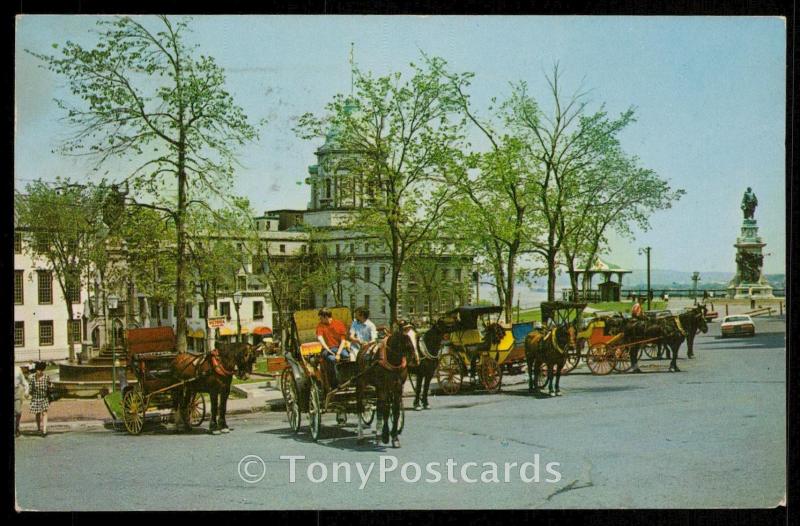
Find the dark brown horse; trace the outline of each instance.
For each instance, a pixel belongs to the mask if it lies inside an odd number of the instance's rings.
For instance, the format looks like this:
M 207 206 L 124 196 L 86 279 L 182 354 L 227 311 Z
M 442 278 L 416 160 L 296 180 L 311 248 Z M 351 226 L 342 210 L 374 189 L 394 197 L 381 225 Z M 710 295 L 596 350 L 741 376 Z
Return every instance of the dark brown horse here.
M 412 364 L 415 356 L 413 344 L 408 336 L 398 329 L 377 344 L 375 354 L 359 353 L 357 360 L 359 373 L 356 386 L 357 414 L 363 414 L 367 387 L 371 385 L 375 389 L 377 402 L 376 443 L 380 429 L 380 439 L 385 445 L 391 436 L 393 448 L 400 447 L 398 427 L 402 401 L 402 391 L 408 375 L 407 365 Z M 358 419 L 358 442 L 364 441 L 362 418 Z M 391 431 L 389 427 L 389 415 L 392 419 Z
M 409 367 L 409 375 L 413 375 L 417 380 L 411 382 L 415 392 L 415 398 L 413 404 L 414 410 L 427 409 L 429 406 L 428 397 L 430 382 L 434 375 L 438 364 L 438 357 L 447 329 L 447 324 L 442 320 L 438 320 L 434 325 L 419 338 L 418 348 L 419 350 L 419 364 L 413 367 Z
M 662 327 L 663 333 L 663 341 L 670 350 L 672 355 L 671 360 L 670 371 L 680 371 L 676 363 L 678 352 L 683 341 L 686 340 L 687 344 L 687 353 L 690 358 L 694 356 L 693 349 L 694 339 L 695 335 L 699 332 L 707 333 L 708 327 L 705 319 L 706 311 L 705 306 L 698 305 L 676 316 L 658 320 Z
M 550 396 L 561 396 L 560 387 L 560 377 L 567 358 L 566 350 L 570 340 L 570 330 L 568 326 L 563 325 L 549 329 L 533 330 L 525 339 L 525 351 L 529 380 L 529 392 L 534 392 L 538 390 L 538 378 L 541 373 L 541 365 L 545 363 L 547 371 L 546 383 Z M 555 377 L 555 386 L 553 382 Z
M 172 364 L 173 375 L 179 380 L 192 380 L 185 385 L 176 416 L 176 421 L 179 431 L 188 427 L 189 415 L 188 405 L 194 393 L 209 393 L 211 406 L 210 433 L 216 434 L 229 432 L 225 417 L 230 388 L 234 373 L 241 379 L 247 379 L 256 360 L 256 354 L 251 345 L 244 343 L 218 343 L 218 348 L 205 355 L 199 356 L 186 353 L 177 355 Z

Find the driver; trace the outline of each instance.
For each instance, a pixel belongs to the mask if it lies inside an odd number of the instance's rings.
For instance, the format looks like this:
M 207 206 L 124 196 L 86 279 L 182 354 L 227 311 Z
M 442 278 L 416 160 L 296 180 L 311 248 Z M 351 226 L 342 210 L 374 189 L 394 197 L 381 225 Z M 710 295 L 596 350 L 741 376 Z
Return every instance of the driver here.
M 349 343 L 347 340 L 347 330 L 344 324 L 339 320 L 334 319 L 330 309 L 324 307 L 318 311 L 319 321 L 316 331 L 317 338 L 323 347 L 322 356 L 329 363 L 328 371 L 330 383 L 332 388 L 338 387 L 338 371 L 336 363 L 340 358 L 349 359 Z
M 357 307 L 354 313 L 355 317 L 352 323 L 349 332 L 350 340 L 354 354 L 363 349 L 367 349 L 372 344 L 378 340 L 378 333 L 377 328 L 373 322 L 369 319 L 369 310 L 365 307 Z

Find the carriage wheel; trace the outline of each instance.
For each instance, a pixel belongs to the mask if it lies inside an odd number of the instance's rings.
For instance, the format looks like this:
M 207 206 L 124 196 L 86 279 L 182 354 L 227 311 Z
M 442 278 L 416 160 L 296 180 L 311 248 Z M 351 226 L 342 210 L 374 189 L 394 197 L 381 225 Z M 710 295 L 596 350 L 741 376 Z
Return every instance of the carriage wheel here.
M 654 343 L 650 343 L 643 346 L 644 354 L 652 359 L 658 359 L 658 345 Z
M 451 353 L 445 353 L 440 356 L 437 371 L 437 381 L 442 390 L 446 394 L 456 394 L 460 389 L 462 384 L 463 378 L 462 364 L 459 357 Z
M 189 422 L 192 427 L 198 427 L 205 421 L 206 415 L 206 407 L 205 398 L 202 393 L 197 393 L 197 392 L 192 395 L 188 405 Z
M 285 369 L 281 378 L 281 386 L 283 393 L 288 420 L 291 430 L 295 433 L 299 432 L 301 420 L 301 414 L 297 387 L 290 369 Z
M 479 375 L 482 383 L 485 389 L 490 392 L 497 392 L 500 388 L 502 380 L 502 370 L 495 359 L 487 354 L 485 354 L 480 362 L 479 369 Z
M 615 363 L 615 360 L 613 352 L 609 351 L 605 344 L 596 344 L 590 348 L 586 356 L 586 362 L 592 373 L 596 375 L 606 375 L 610 373 L 614 367 Z
M 580 363 L 581 357 L 585 352 L 586 346 L 587 344 L 585 339 L 582 338 L 578 339 L 575 347 L 569 347 L 566 351 L 567 355 L 565 364 L 562 370 L 562 374 L 567 374 L 576 367 Z
M 312 439 L 316 442 L 320 436 L 321 428 L 321 424 L 322 408 L 320 398 L 320 388 L 316 382 L 312 381 L 309 396 L 309 425 Z
M 363 425 L 369 427 L 372 423 L 375 417 L 376 411 L 375 404 L 371 401 L 366 401 L 365 399 L 362 411 L 359 417 Z
M 628 371 L 631 367 L 630 352 L 630 348 L 615 347 L 613 351 L 615 360 L 614 361 L 613 369 L 620 373 Z
M 146 409 L 146 403 L 140 386 L 137 385 L 135 388 L 128 390 L 123 397 L 123 417 L 125 426 L 128 432 L 137 436 L 142 431 Z

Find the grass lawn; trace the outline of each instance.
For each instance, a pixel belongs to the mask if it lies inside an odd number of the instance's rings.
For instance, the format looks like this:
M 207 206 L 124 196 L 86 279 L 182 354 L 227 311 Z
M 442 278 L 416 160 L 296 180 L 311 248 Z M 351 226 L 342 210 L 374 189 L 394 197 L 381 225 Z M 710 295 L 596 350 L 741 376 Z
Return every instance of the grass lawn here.
M 612 311 L 629 312 L 632 306 L 631 302 L 602 302 L 598 303 L 590 303 L 587 307 L 601 311 Z M 534 321 L 541 321 L 541 312 L 539 308 L 533 308 L 520 310 L 519 317 L 519 322 Z M 662 310 L 667 308 L 667 303 L 660 300 L 655 300 L 651 302 L 651 310 Z M 513 321 L 517 322 L 517 314 L 515 310 L 513 314 Z

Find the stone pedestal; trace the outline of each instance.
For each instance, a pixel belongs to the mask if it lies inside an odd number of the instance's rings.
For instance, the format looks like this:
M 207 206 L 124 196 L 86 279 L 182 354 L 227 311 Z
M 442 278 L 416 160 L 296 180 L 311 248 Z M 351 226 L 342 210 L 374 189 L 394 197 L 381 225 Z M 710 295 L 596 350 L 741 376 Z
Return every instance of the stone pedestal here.
M 763 275 L 763 247 L 766 245 L 758 235 L 758 228 L 756 219 L 744 219 L 741 228 L 741 234 L 734 245 L 737 249 L 736 262 L 737 267 L 736 274 L 728 285 L 728 296 L 735 299 L 754 299 L 773 298 L 772 288 Z

